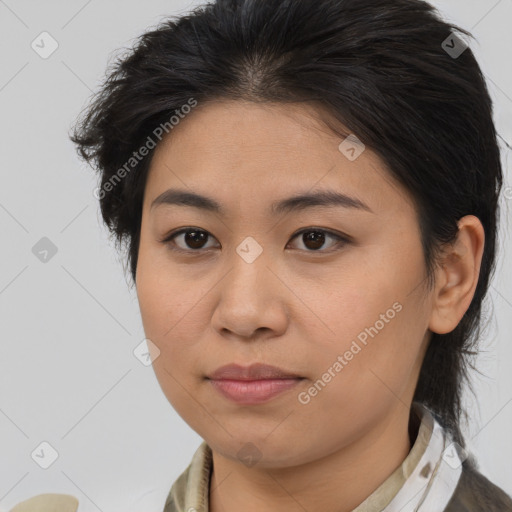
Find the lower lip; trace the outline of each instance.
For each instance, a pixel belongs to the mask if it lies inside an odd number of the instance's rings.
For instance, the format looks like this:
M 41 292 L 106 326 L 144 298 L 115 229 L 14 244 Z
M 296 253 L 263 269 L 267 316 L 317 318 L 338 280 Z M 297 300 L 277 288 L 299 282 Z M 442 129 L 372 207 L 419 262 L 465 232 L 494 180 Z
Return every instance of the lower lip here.
M 293 379 L 272 379 L 245 381 L 224 379 L 220 380 L 210 380 L 215 389 L 228 398 L 240 404 L 251 405 L 265 402 L 275 397 L 281 393 L 294 387 L 302 380 L 300 377 Z

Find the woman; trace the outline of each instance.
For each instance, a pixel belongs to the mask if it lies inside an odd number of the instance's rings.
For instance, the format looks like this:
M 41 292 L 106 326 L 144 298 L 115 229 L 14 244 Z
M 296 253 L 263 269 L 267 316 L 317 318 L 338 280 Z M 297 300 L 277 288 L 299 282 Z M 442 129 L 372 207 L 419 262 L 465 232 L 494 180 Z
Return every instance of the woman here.
M 481 308 L 494 268 L 499 196 L 502 172 L 490 97 L 476 59 L 462 36 L 471 34 L 441 20 L 431 5 L 419 0 L 218 0 L 144 34 L 130 54 L 119 60 L 71 136 L 81 155 L 102 174 L 98 196 L 104 220 L 120 244 L 128 242 L 128 264 L 137 292 L 151 360 L 163 392 L 182 418 L 204 439 L 192 461 L 170 490 L 164 512 L 299 511 L 512 511 L 512 499 L 479 472 L 461 434 L 461 396 L 478 338 Z

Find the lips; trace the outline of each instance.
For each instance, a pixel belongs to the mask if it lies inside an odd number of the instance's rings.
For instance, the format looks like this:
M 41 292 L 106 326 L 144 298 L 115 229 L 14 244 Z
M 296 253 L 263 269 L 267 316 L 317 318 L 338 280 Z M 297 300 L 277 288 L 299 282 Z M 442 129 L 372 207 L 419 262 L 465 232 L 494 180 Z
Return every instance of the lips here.
M 265 403 L 284 392 L 291 389 L 303 380 L 303 378 L 292 372 L 274 366 L 257 363 L 245 367 L 233 364 L 223 366 L 214 371 L 208 378 L 214 389 L 221 393 L 225 397 L 235 402 L 240 405 L 253 405 Z
M 209 379 L 214 380 L 220 380 L 224 379 L 231 380 L 244 381 L 274 379 L 293 379 L 302 378 L 299 375 L 285 370 L 278 367 L 259 363 L 255 363 L 246 367 L 234 364 L 230 364 L 220 367 L 208 376 Z

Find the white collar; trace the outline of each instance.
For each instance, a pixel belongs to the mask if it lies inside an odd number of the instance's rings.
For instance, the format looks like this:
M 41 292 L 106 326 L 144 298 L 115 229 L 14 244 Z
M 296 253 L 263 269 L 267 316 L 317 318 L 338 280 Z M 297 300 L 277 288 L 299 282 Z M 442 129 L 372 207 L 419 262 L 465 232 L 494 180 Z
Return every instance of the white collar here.
M 414 402 L 413 406 L 421 417 L 422 427 L 428 429 L 430 436 L 427 446 L 419 461 L 405 483 L 382 512 L 395 512 L 407 510 L 407 512 L 430 512 L 434 510 L 444 510 L 454 493 L 462 473 L 462 464 L 461 455 L 464 451 L 449 435 L 441 426 L 427 408 L 418 402 Z

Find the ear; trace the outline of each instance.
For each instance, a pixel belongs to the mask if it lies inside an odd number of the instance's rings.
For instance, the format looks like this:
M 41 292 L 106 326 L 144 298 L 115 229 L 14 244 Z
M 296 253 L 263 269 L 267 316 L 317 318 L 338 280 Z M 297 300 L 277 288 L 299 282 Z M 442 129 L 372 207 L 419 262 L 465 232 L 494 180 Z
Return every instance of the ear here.
M 445 334 L 454 330 L 469 307 L 473 297 L 478 281 L 485 240 L 485 231 L 480 221 L 476 216 L 468 215 L 458 221 L 459 230 L 456 240 L 444 250 L 444 254 L 435 272 L 436 283 L 432 298 L 432 308 L 429 326 L 430 331 L 440 334 Z

